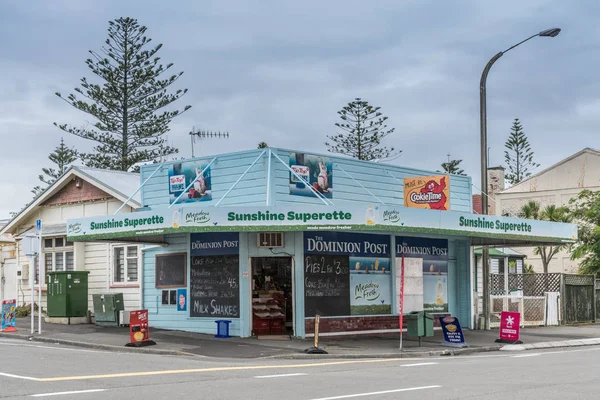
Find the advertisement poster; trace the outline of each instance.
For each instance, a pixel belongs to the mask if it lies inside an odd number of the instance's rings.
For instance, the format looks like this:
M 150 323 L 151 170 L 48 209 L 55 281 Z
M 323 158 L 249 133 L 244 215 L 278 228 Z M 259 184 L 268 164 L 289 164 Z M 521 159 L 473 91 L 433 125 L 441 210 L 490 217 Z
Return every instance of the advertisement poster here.
M 410 261 L 410 265 L 421 265 L 422 280 L 423 310 L 427 312 L 437 313 L 448 312 L 448 241 L 445 239 L 433 239 L 410 237 L 396 237 L 397 255 L 404 255 L 407 260 L 412 259 L 420 259 L 420 261 Z
M 450 209 L 449 197 L 450 199 L 449 188 L 449 176 L 442 175 L 440 176 L 430 176 L 411 178 L 404 178 L 404 207 L 421 208 L 446 211 Z
M 349 315 L 367 315 L 388 314 L 392 313 L 392 283 L 390 269 L 390 237 L 386 235 L 363 234 L 340 232 L 308 232 L 304 234 L 305 266 L 305 309 L 327 309 L 327 315 Z
M 1 322 L 0 331 L 7 332 L 12 332 L 16 331 L 16 298 L 11 300 L 4 300 L 2 303 L 1 318 Z
M 210 167 L 206 168 L 209 162 L 200 161 L 173 163 L 169 168 L 168 174 L 169 184 L 169 196 L 170 204 L 173 204 L 178 197 L 183 194 L 176 203 L 190 203 L 202 201 L 208 201 L 212 200 L 212 191 L 211 172 Z M 185 189 L 193 183 L 193 185 L 186 191 Z
M 391 305 L 391 282 L 390 259 L 386 258 L 358 257 L 350 257 L 350 275 L 351 315 L 358 315 L 390 314 L 392 312 Z
M 177 289 L 177 294 L 176 292 L 177 298 L 177 311 L 186 311 L 187 309 L 187 289 L 183 289 L 179 288 L 181 289 Z
M 313 189 L 327 198 L 333 198 L 333 164 L 330 158 L 299 153 L 290 153 L 289 165 L 292 170 L 303 179 L 299 179 L 290 171 L 290 194 L 293 195 L 315 197 L 315 195 L 306 185 L 302 180 L 307 182 L 311 185 Z
M 516 312 L 501 312 L 500 327 L 500 339 L 506 341 L 519 341 L 520 325 L 520 313 Z

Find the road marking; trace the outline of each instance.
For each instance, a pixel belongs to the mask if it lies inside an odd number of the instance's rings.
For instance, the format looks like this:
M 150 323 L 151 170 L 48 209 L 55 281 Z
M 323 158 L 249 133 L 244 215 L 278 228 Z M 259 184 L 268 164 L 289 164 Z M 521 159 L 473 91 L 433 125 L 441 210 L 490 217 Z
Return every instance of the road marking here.
M 63 395 L 81 394 L 86 393 L 93 393 L 106 391 L 106 389 L 93 389 L 89 390 L 71 391 L 64 392 L 61 392 L 47 393 L 30 395 L 30 397 L 45 397 Z
M 429 389 L 438 388 L 442 387 L 438 385 L 434 385 L 432 386 L 428 386 L 408 388 L 392 390 L 374 392 L 357 394 L 345 395 L 339 396 L 314 399 L 312 400 L 331 400 L 351 398 L 360 397 L 371 396 L 385 394 L 412 391 Z
M 436 365 L 440 363 L 434 362 L 424 362 L 426 363 L 422 363 L 406 364 L 400 366 L 405 367 L 422 366 L 431 365 Z
M 512 358 L 518 358 L 533 357 L 543 355 L 540 353 L 534 353 L 530 354 L 524 354 L 512 356 Z
M 134 372 L 96 375 L 74 376 L 47 378 L 40 378 L 39 381 L 46 382 L 101 379 L 150 376 L 163 375 L 209 372 L 234 371 L 254 370 L 277 369 L 287 369 L 328 366 L 373 363 L 388 363 L 400 361 L 407 361 L 406 358 L 392 358 L 388 359 L 380 359 L 358 360 L 300 364 L 266 365 L 244 366 L 221 367 L 175 370 L 166 370 L 139 372 Z
M 283 377 L 300 376 L 304 376 L 308 374 L 304 373 L 293 373 L 291 374 L 285 374 L 271 375 L 255 376 L 254 378 L 262 379 L 265 378 L 274 378 Z
M 30 377 L 17 375 L 5 373 L 0 372 L 0 376 L 2 376 L 10 378 L 21 379 L 26 380 L 39 381 L 39 379 L 37 378 Z

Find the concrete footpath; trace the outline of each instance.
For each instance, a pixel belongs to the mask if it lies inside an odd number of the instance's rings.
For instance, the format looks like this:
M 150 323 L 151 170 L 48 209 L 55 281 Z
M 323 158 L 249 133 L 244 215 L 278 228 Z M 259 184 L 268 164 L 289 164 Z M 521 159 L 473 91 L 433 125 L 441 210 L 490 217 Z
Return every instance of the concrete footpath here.
M 20 339 L 41 342 L 114 351 L 208 357 L 229 359 L 244 358 L 248 359 L 265 358 L 377 358 L 422 357 L 446 355 L 454 355 L 503 350 L 524 350 L 548 348 L 600 345 L 600 324 L 548 327 L 522 328 L 520 338 L 522 345 L 509 345 L 494 343 L 498 335 L 498 329 L 487 331 L 464 331 L 465 340 L 469 347 L 462 349 L 440 346 L 443 339 L 441 331 L 435 331 L 435 336 L 423 338 L 422 347 L 418 347 L 418 338 L 403 336 L 403 350 L 399 351 L 399 334 L 381 334 L 329 337 L 320 337 L 319 347 L 329 353 L 325 355 L 317 354 L 313 355 L 305 354 L 304 350 L 313 346 L 313 339 L 267 338 L 235 338 L 219 339 L 211 335 L 156 329 L 151 329 L 150 337 L 157 345 L 140 348 L 124 347 L 129 341 L 129 327 L 99 327 L 92 324 L 74 325 L 42 324 L 42 335 L 37 334 L 37 317 L 35 332 L 32 336 L 29 318 L 19 318 L 17 322 L 17 332 L 11 333 L 0 332 L 0 337 Z

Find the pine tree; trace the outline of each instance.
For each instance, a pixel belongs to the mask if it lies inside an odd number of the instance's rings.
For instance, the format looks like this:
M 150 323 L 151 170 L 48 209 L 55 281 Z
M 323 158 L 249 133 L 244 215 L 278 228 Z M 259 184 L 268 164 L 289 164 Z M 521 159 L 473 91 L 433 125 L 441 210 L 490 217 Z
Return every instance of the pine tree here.
M 518 118 L 515 118 L 509 137 L 504 146 L 509 150 L 505 150 L 505 161 L 507 165 L 508 172 L 505 179 L 512 185 L 517 184 L 532 175 L 530 170 L 539 167 L 540 164 L 535 163 L 533 159 L 534 152 L 532 150 Z
M 261 141 L 260 143 L 259 141 L 257 148 L 260 149 L 268 148 L 269 147 L 267 143 L 263 141 Z
M 54 151 L 48 156 L 49 160 L 56 164 L 56 168 L 42 168 L 43 173 L 38 176 L 39 180 L 44 183 L 44 186 L 35 186 L 32 191 L 35 197 L 39 196 L 47 187 L 51 185 L 67 171 L 74 161 L 78 160 L 78 152 L 75 150 L 65 146 L 63 137 L 61 139 L 60 145 L 56 147 Z
M 334 125 L 346 132 L 326 137 L 331 141 L 325 142 L 329 152 L 344 154 L 349 155 L 360 160 L 377 160 L 389 158 L 402 153 L 392 148 L 381 147 L 381 143 L 385 137 L 394 132 L 394 128 L 389 129 L 385 123 L 389 117 L 383 115 L 380 111 L 380 107 L 373 107 L 359 97 L 345 106 L 338 113 L 342 122 Z
M 460 168 L 460 164 L 463 160 L 450 160 L 450 155 L 448 155 L 448 161 L 441 164 L 442 169 L 445 173 L 459 175 L 465 175 L 464 170 Z
M 65 98 L 59 93 L 55 94 L 74 107 L 94 117 L 97 121 L 91 128 L 79 128 L 62 124 L 57 126 L 66 132 L 97 143 L 93 152 L 81 154 L 81 158 L 87 166 L 125 171 L 136 170 L 137 163 L 154 161 L 179 152 L 176 148 L 168 146 L 163 135 L 169 131 L 169 123 L 192 106 L 185 106 L 183 111 L 173 110 L 164 110 L 188 91 L 179 89 L 170 94 L 167 89 L 184 73 L 180 72 L 164 79 L 160 76 L 169 70 L 174 64 L 161 65 L 157 54 L 163 44 L 148 48 L 151 42 L 145 35 L 147 28 L 139 25 L 136 19 L 128 18 L 120 18 L 109 22 L 108 37 L 100 53 L 91 50 L 92 58 L 85 61 L 92 72 L 103 81 L 101 85 L 89 82 L 85 77 L 81 79 L 81 88 L 74 89 L 77 94 L 71 94 Z

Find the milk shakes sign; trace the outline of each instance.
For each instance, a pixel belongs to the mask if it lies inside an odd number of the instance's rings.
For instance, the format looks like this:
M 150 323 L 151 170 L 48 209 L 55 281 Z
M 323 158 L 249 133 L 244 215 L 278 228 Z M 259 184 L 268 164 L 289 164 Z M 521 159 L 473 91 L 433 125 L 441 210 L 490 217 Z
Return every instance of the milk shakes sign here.
M 449 210 L 449 176 L 425 176 L 427 177 L 407 178 L 404 179 L 404 203 L 405 207 L 424 208 L 436 210 Z
M 376 235 L 347 233 L 324 232 L 320 233 L 305 233 L 305 252 L 309 262 L 305 262 L 305 266 L 310 265 L 315 265 L 315 258 L 318 262 L 319 256 L 332 255 L 347 256 L 347 261 L 343 265 L 349 265 L 350 279 L 349 297 L 350 303 L 350 311 L 351 315 L 378 314 L 391 314 L 391 306 L 390 237 L 386 235 Z M 306 272 L 315 273 L 311 270 Z

